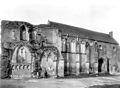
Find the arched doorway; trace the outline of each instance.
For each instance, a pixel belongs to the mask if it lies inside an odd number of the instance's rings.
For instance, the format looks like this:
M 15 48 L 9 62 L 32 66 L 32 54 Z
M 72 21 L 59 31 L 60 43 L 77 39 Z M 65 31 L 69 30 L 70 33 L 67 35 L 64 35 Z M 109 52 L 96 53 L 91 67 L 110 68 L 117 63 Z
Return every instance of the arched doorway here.
M 102 70 L 103 58 L 99 58 L 98 63 L 98 72 L 102 72 Z
M 24 46 L 19 46 L 21 47 L 18 47 L 15 49 L 13 54 L 11 64 L 12 62 L 12 77 L 15 78 L 32 77 L 31 76 L 31 53 L 28 47 Z
M 57 64 L 58 59 L 57 61 L 58 57 L 58 53 L 56 49 L 52 48 L 46 48 L 43 53 L 43 56 L 42 56 L 40 65 L 42 70 L 41 73 L 41 77 L 45 77 L 47 75 L 49 77 L 53 77 L 57 75 L 56 71 L 57 73 L 57 68 L 58 62 Z

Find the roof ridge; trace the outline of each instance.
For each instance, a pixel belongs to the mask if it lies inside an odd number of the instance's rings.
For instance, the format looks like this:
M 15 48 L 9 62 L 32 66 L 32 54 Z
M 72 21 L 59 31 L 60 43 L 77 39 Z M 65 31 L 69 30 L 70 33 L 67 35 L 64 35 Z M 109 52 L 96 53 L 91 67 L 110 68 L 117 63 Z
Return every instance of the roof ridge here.
M 84 29 L 84 30 L 93 32 L 103 34 L 111 36 L 109 34 L 105 33 L 98 32 L 84 28 L 80 27 L 76 26 L 78 27 L 75 26 L 62 23 L 52 21 L 48 20 L 49 24 L 54 23 L 55 24 L 59 24 L 72 27 L 79 29 Z
M 60 28 L 63 32 L 63 34 L 67 34 L 66 33 L 74 35 L 79 35 L 82 39 L 82 37 L 86 38 L 87 37 L 90 39 L 94 39 L 94 40 L 106 42 L 116 44 L 118 45 L 117 41 L 112 37 L 108 34 L 107 33 L 103 33 L 94 31 L 79 27 L 77 27 L 66 24 L 55 22 L 49 20 L 48 23 L 50 25 L 54 27 L 56 27 Z

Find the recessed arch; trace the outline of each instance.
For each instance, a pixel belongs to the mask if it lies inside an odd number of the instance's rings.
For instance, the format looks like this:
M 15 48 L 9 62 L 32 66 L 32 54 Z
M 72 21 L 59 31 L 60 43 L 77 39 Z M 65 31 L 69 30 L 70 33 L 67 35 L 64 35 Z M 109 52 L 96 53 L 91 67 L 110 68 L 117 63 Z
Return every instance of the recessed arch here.
M 19 46 L 15 48 L 12 56 L 12 63 L 31 63 L 31 51 L 29 47 L 27 46 Z M 23 58 L 23 62 L 22 60 Z
M 29 42 L 29 36 L 28 29 L 25 25 L 21 25 L 20 28 L 20 40 L 28 40 Z
M 39 64 L 42 70 L 41 77 L 45 77 L 44 76 L 46 72 L 50 77 L 57 75 L 58 71 L 58 67 L 57 69 L 58 65 L 57 67 L 58 64 L 59 52 L 57 48 L 52 46 L 47 46 L 49 47 L 44 47 L 42 48 L 43 52 L 41 53 L 41 57 L 39 61 L 40 63 Z

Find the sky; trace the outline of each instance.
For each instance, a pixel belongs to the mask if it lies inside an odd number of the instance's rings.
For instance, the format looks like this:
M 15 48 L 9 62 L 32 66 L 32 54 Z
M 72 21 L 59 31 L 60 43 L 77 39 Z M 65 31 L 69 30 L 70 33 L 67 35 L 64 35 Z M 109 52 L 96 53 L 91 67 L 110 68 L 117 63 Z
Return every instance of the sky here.
M 15 20 L 20 21 L 24 21 L 29 22 L 36 25 L 39 24 L 45 24 L 49 21 L 48 20 L 61 23 L 67 24 L 79 27 L 85 28 L 91 30 L 108 34 L 111 31 L 113 31 L 113 36 L 118 42 L 120 44 L 120 4 L 120 0 L 0 0 L 0 21 L 3 20 L 9 20 L 13 21 Z

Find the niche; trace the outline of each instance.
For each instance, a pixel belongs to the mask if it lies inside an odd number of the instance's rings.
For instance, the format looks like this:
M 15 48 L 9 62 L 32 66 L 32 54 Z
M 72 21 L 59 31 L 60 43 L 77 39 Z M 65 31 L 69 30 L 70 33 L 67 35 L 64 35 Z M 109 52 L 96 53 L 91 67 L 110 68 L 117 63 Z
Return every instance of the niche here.
M 22 25 L 20 28 L 20 40 L 25 40 L 29 41 L 29 37 L 28 28 L 25 27 L 25 25 Z

